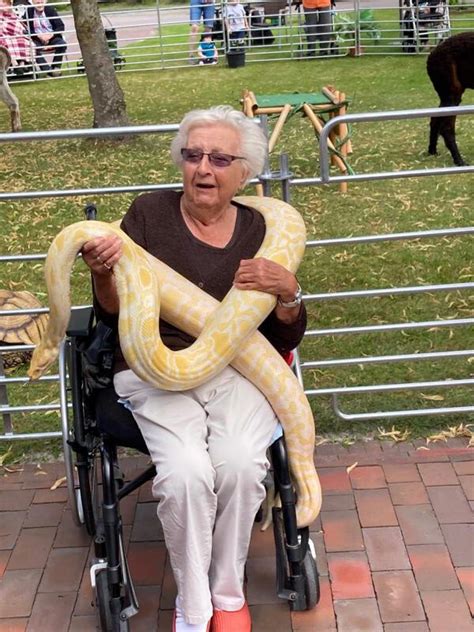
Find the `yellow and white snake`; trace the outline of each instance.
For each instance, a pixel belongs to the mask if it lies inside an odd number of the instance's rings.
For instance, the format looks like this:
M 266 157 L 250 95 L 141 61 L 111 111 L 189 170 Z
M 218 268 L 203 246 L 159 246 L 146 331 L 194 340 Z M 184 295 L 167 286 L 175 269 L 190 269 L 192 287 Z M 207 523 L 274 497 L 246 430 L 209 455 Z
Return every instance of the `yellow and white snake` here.
M 308 525 L 315 520 L 321 508 L 321 489 L 314 463 L 315 429 L 313 415 L 305 394 L 293 372 L 274 348 L 256 329 L 275 307 L 276 297 L 263 292 L 232 289 L 220 303 L 140 247 L 114 224 L 92 221 L 82 221 L 64 228 L 51 243 L 46 260 L 45 274 L 48 291 L 50 312 L 48 327 L 32 358 L 28 374 L 31 379 L 37 379 L 56 359 L 70 317 L 70 275 L 75 258 L 85 242 L 96 237 L 111 234 L 119 235 L 123 243 L 123 253 L 114 270 L 120 305 L 119 320 L 119 334 L 122 351 L 129 366 L 139 377 L 159 388 L 170 390 L 185 390 L 203 383 L 230 364 L 262 391 L 272 406 L 285 431 L 290 468 L 297 492 L 297 522 L 300 527 Z M 245 196 L 236 198 L 237 202 L 252 207 L 263 215 L 267 232 L 256 257 L 264 257 L 280 264 L 295 273 L 304 253 L 306 234 L 304 223 L 298 212 L 288 204 L 271 198 Z M 197 338 L 187 350 L 171 351 L 161 341 L 158 322 L 159 317 Z

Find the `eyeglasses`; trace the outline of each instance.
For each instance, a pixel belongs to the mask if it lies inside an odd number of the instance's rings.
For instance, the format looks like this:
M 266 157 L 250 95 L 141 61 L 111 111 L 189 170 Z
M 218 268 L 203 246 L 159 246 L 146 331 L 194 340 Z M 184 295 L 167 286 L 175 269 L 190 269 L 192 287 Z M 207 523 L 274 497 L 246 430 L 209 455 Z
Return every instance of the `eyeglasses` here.
M 202 160 L 204 156 L 208 156 L 208 159 L 211 164 L 216 167 L 221 168 L 229 167 L 234 160 L 243 159 L 242 157 L 219 152 L 204 152 L 198 149 L 182 148 L 181 153 L 182 158 L 187 162 L 194 164 L 199 164 Z

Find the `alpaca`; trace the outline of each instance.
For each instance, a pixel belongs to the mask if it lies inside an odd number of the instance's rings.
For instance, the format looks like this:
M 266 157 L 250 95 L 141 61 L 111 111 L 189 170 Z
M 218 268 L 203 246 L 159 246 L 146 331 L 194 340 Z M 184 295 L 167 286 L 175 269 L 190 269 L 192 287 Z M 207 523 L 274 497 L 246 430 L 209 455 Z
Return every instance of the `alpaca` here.
M 14 95 L 9 86 L 7 76 L 7 71 L 11 63 L 11 59 L 8 50 L 4 47 L 0 45 L 0 100 L 4 102 L 10 110 L 11 116 L 11 127 L 13 132 L 17 132 L 21 130 L 21 126 L 19 102 L 16 96 Z
M 466 88 L 474 89 L 474 32 L 465 32 L 451 36 L 437 45 L 429 55 L 427 61 L 427 71 L 433 85 L 440 98 L 440 107 L 456 106 L 460 104 L 462 96 Z M 454 163 L 458 166 L 466 165 L 457 146 L 455 134 L 455 115 L 445 117 L 432 117 L 430 123 L 430 135 L 428 153 L 432 155 L 437 155 L 437 143 L 439 134 L 443 137 L 446 146 L 452 156 Z

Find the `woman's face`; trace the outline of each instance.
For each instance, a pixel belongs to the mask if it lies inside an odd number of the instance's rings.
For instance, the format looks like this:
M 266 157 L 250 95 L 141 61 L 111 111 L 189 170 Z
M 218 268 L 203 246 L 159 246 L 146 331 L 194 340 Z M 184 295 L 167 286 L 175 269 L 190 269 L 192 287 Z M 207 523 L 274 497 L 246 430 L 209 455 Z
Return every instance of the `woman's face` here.
M 204 155 L 200 163 L 195 164 L 183 161 L 182 165 L 184 192 L 184 200 L 188 208 L 194 207 L 200 210 L 218 211 L 225 210 L 240 187 L 245 183 L 246 176 L 245 168 L 241 160 L 234 160 L 228 167 L 216 167 L 210 163 L 209 157 Z M 237 156 L 241 155 L 239 134 L 233 127 L 220 123 L 191 128 L 187 141 L 187 148 L 198 149 L 204 152 L 218 152 Z

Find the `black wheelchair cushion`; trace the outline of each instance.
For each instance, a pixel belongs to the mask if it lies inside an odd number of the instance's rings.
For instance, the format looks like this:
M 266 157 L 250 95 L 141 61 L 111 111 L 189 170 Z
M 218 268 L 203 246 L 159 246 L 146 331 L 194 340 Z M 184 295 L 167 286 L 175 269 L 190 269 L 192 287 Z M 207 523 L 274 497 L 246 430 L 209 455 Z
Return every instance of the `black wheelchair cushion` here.
M 135 449 L 145 454 L 149 454 L 148 450 L 142 435 L 131 412 L 122 405 L 118 400 L 118 396 L 113 387 L 113 386 L 101 389 L 94 392 L 94 399 L 93 404 L 96 415 L 97 427 L 100 432 L 109 435 L 117 445 Z

